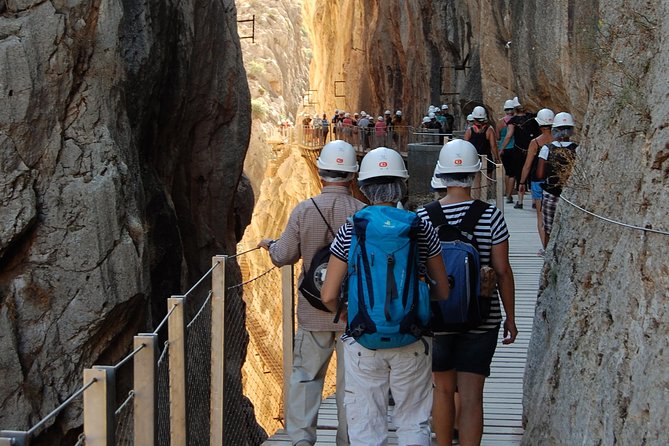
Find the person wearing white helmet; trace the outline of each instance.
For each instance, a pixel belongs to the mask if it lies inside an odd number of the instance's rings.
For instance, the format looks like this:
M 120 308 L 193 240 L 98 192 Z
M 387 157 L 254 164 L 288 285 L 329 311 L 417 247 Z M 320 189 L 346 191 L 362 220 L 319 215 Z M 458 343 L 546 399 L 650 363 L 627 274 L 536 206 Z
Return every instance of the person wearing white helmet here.
M 344 407 L 344 371 L 343 348 L 339 338 L 346 326 L 342 323 L 334 323 L 332 314 L 312 306 L 299 289 L 297 311 L 298 329 L 295 336 L 292 372 L 288 390 L 286 413 L 286 431 L 293 444 L 312 445 L 316 443 L 317 421 L 327 366 L 335 349 L 337 353 L 336 397 L 338 412 L 337 444 L 348 445 L 346 418 Z M 349 216 L 366 206 L 351 195 L 350 187 L 358 169 L 357 157 L 354 148 L 344 141 L 334 140 L 324 146 L 317 161 L 318 171 L 323 187 L 320 194 L 299 203 L 292 212 L 281 236 L 277 240 L 263 239 L 257 245 L 267 250 L 275 266 L 294 264 L 301 258 L 303 270 L 299 277 L 300 284 L 304 279 L 304 273 L 308 271 L 316 253 L 333 240 L 335 232 Z
M 552 126 L 552 134 L 553 142 L 543 146 L 539 153 L 536 174 L 536 178 L 545 180 L 541 186 L 543 190 L 542 195 L 542 218 L 545 235 L 543 242 L 544 250 L 548 244 L 559 199 L 563 189 L 572 173 L 576 159 L 576 150 L 579 145 L 571 141 L 574 129 L 574 121 L 572 115 L 566 112 L 562 112 L 555 115 Z
M 374 126 L 375 142 L 375 146 L 378 147 L 385 145 L 386 138 L 387 134 L 387 126 L 384 117 L 379 115 L 376 122 Z
M 406 141 L 405 143 L 406 129 L 403 123 L 402 113 L 401 110 L 397 110 L 394 115 L 391 122 L 392 136 L 393 146 L 396 150 L 400 150 L 403 147 L 405 147 Z
M 442 132 L 448 135 L 452 135 L 454 128 L 454 116 L 450 113 L 448 104 L 443 104 L 441 107 L 441 114 L 444 118 L 444 122 L 442 124 Z
M 466 121 L 464 129 L 465 132 L 474 125 L 474 118 L 472 114 L 468 114 L 466 118 Z
M 481 106 L 477 106 L 472 110 L 472 115 L 474 119 L 474 125 L 467 130 L 464 135 L 464 140 L 470 142 L 476 149 L 479 154 L 487 157 L 488 161 L 486 168 L 487 174 L 491 178 L 495 169 L 495 163 L 500 163 L 499 154 L 494 148 L 496 147 L 495 133 L 494 129 L 489 125 L 485 108 Z M 474 187 L 475 192 L 474 195 L 477 199 L 480 195 L 479 185 L 481 180 L 480 174 L 477 174 Z
M 514 115 L 514 100 L 506 100 L 504 104 L 504 111 L 505 115 L 497 121 L 496 130 L 499 137 L 497 146 L 504 169 L 505 175 L 505 193 L 507 203 L 513 203 L 513 192 L 515 185 L 514 160 L 513 155 L 514 140 L 512 136 L 506 146 L 501 146 L 505 138 L 508 130 L 507 125 L 509 121 Z
M 530 141 L 540 135 L 538 125 L 534 119 L 535 115 L 526 112 L 516 96 L 512 101 L 514 108 L 514 115 L 507 123 L 507 131 L 505 136 L 498 148 L 500 150 L 507 146 L 513 137 L 514 143 L 514 148 L 510 149 L 513 157 L 513 173 L 518 189 L 520 185 L 520 179 Z M 524 193 L 518 191 L 518 200 L 513 208 L 523 209 Z
M 418 329 L 399 346 L 381 346 L 373 350 L 364 346 L 365 335 L 374 333 L 376 318 L 359 330 L 350 329 L 357 319 L 352 319 L 354 314 L 360 315 L 360 307 L 351 300 L 351 293 L 359 293 L 359 288 L 350 284 L 358 275 L 347 275 L 350 263 L 367 265 L 356 269 L 360 274 L 359 282 L 374 290 L 374 295 L 387 296 L 384 307 L 386 316 L 394 321 L 395 314 L 388 310 L 392 302 L 401 302 L 401 298 L 393 301 L 391 283 L 395 284 L 396 292 L 414 304 L 403 307 L 411 310 L 417 306 L 425 308 L 425 324 L 429 316 L 429 295 L 419 293 L 418 301 L 414 300 L 416 293 L 403 284 L 418 281 L 418 270 L 426 269 L 434 283 L 432 291 L 435 298 L 445 299 L 448 295 L 448 280 L 441 255 L 437 234 L 431 225 L 410 212 L 396 207 L 407 191 L 406 182 L 408 175 L 402 157 L 391 148 L 379 147 L 369 152 L 362 160 L 359 175 L 360 189 L 370 202 L 370 206 L 356 214 L 340 228 L 331 247 L 332 255 L 322 293 L 323 301 L 332 311 L 336 310 L 341 287 L 345 280 L 349 281 L 348 326 L 343 338 L 346 374 L 346 402 L 350 442 L 354 445 L 376 445 L 387 444 L 388 428 L 388 391 L 391 390 L 395 403 L 392 421 L 397 430 L 398 444 L 429 446 L 431 442 L 429 420 L 432 404 L 431 353 L 430 339 L 422 336 Z M 377 262 L 369 268 L 369 260 L 365 250 L 392 244 L 394 237 L 402 247 L 407 236 L 416 249 L 406 257 L 388 263 L 389 267 Z M 401 269 L 406 277 L 399 282 L 389 280 L 390 274 L 398 278 L 401 273 L 391 267 L 397 262 L 402 262 L 408 269 Z M 401 228 L 412 228 L 407 235 Z
M 554 114 L 552 110 L 545 108 L 539 111 L 535 119 L 539 126 L 541 135 L 531 141 L 528 150 L 525 163 L 522 170 L 519 188 L 519 194 L 525 193 L 526 184 L 530 184 L 533 203 L 537 216 L 537 229 L 543 246 L 545 234 L 543 227 L 541 204 L 542 198 L 542 188 L 541 186 L 544 181 L 537 178 L 536 173 L 538 161 L 538 155 L 540 148 L 550 143 L 553 139 L 551 133 L 552 126 L 554 121 Z M 540 250 L 539 255 L 544 253 Z
M 509 261 L 509 234 L 502 212 L 494 206 L 479 202 L 475 205 L 484 208 L 474 226 L 474 236 L 482 267 L 492 267 L 497 276 L 497 289 L 492 291 L 489 315 L 477 326 L 465 331 L 435 331 L 433 341 L 433 378 L 434 384 L 433 411 L 433 425 L 439 446 L 451 445 L 454 432 L 455 409 L 454 398 L 457 389 L 460 402 L 458 433 L 460 444 L 474 445 L 480 444 L 483 430 L 483 390 L 486 377 L 490 375 L 490 366 L 496 347 L 501 320 L 500 297 L 506 316 L 503 325 L 504 345 L 514 343 L 518 332 L 515 322 L 515 289 L 513 273 Z M 476 149 L 471 143 L 456 138 L 442 147 L 431 184 L 442 196 L 436 203 L 427 207 L 440 210 L 446 223 L 453 226 L 459 225 L 474 203 L 471 192 L 475 177 L 481 168 L 481 162 Z M 416 212 L 423 220 L 430 221 L 434 227 L 443 223 L 432 221 L 432 212 L 420 207 Z
M 374 125 L 373 117 L 369 115 L 364 110 L 361 114 L 361 118 L 358 122 L 358 134 L 360 135 L 359 139 L 361 143 L 363 151 L 367 151 L 370 147 L 370 127 Z

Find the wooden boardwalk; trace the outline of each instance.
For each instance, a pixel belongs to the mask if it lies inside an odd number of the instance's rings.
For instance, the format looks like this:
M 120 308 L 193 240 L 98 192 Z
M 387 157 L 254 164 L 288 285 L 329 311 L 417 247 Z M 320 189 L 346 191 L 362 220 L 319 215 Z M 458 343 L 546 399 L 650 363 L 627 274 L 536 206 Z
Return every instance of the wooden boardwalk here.
M 540 272 L 543 264 L 543 257 L 536 255 L 541 247 L 536 228 L 536 212 L 531 207 L 530 197 L 526 195 L 523 211 L 514 209 L 512 205 L 507 205 L 505 209 L 505 218 L 511 234 L 510 245 L 510 261 L 514 271 L 516 295 L 516 322 L 519 332 L 515 343 L 506 347 L 499 342 L 492 364 L 491 376 L 487 379 L 484 391 L 484 432 L 482 445 L 498 446 L 519 445 L 523 434 L 522 421 L 522 406 L 523 378 L 528 346 L 532 328 Z M 335 445 L 336 423 L 336 405 L 333 397 L 329 397 L 323 403 L 319 413 L 317 446 L 326 446 Z M 284 431 L 280 430 L 263 444 L 267 446 L 287 446 L 291 444 Z M 397 441 L 391 427 L 390 445 L 396 445 Z M 504 335 L 500 329 L 500 339 Z

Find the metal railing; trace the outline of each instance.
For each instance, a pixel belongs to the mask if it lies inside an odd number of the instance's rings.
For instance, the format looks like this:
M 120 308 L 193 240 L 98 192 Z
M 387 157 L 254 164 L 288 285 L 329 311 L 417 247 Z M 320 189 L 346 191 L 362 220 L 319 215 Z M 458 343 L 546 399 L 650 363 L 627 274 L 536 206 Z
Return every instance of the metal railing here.
M 77 445 L 104 446 L 125 444 L 138 446 L 204 444 L 223 445 L 225 432 L 224 408 L 225 396 L 225 335 L 226 294 L 235 292 L 256 279 L 226 287 L 226 262 L 237 256 L 213 256 L 211 269 L 184 295 L 173 296 L 167 299 L 167 314 L 152 333 L 141 333 L 135 336 L 131 352 L 114 365 L 95 365 L 83 371 L 83 386 L 28 430 L 0 430 L 0 446 L 28 446 L 50 421 L 76 400 L 83 399 L 83 433 L 77 441 Z M 120 404 L 116 402 L 117 371 L 131 361 L 133 365 L 132 388 Z M 194 291 L 211 274 L 211 288 L 203 302 L 187 302 L 196 298 Z M 284 362 L 292 360 L 292 333 L 289 322 L 284 329 L 287 337 L 284 341 Z M 292 295 L 293 267 L 284 267 L 282 277 L 290 279 L 284 287 L 285 292 Z M 292 320 L 294 299 L 289 297 L 284 305 L 286 320 Z M 161 352 L 158 341 L 159 331 L 167 326 L 167 339 Z M 193 307 L 194 317 L 188 318 L 189 303 Z M 237 420 L 234 424 L 241 424 L 245 420 Z

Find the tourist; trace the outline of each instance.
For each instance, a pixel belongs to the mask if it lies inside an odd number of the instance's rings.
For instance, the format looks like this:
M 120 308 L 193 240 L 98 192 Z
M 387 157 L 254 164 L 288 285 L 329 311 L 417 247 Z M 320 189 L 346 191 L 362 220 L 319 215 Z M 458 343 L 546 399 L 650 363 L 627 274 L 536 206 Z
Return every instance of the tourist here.
M 406 300 L 424 308 L 422 323 L 427 324 L 429 317 L 429 296 L 410 292 L 418 278 L 423 263 L 434 283 L 433 290 L 437 298 L 446 298 L 448 294 L 447 278 L 436 233 L 429 223 L 419 219 L 415 214 L 395 207 L 406 193 L 406 181 L 408 174 L 401 156 L 392 149 L 381 147 L 369 152 L 361 162 L 359 181 L 361 191 L 372 204 L 356 215 L 339 230 L 331 247 L 332 254 L 322 292 L 323 303 L 332 310 L 336 310 L 341 287 L 349 269 L 360 263 L 369 265 L 357 255 L 364 251 L 359 240 L 364 238 L 367 248 L 396 240 L 400 243 L 406 238 L 406 221 L 413 222 L 410 227 L 417 238 L 417 259 L 393 257 L 392 265 L 404 261 L 409 271 L 407 279 L 396 282 L 395 297 L 387 294 L 392 289 L 386 267 L 379 255 L 375 271 L 384 271 L 383 277 L 369 277 L 367 267 L 355 269 L 360 273 L 348 275 L 350 283 L 366 283 L 365 289 L 372 287 L 376 296 L 388 296 L 385 306 L 377 305 L 377 317 L 394 321 L 396 314 L 388 311 L 391 302 L 401 303 L 406 291 L 412 295 Z M 395 347 L 370 349 L 362 345 L 366 335 L 379 334 L 366 331 L 373 323 L 352 329 L 351 315 L 358 309 L 350 299 L 351 294 L 361 288 L 349 286 L 348 327 L 343 339 L 346 358 L 346 406 L 351 444 L 368 446 L 387 445 L 388 428 L 387 421 L 389 389 L 395 401 L 392 421 L 397 430 L 398 444 L 427 446 L 431 444 L 429 421 L 432 403 L 432 382 L 430 374 L 431 354 L 430 340 L 421 336 L 421 332 L 406 334 L 405 343 Z M 379 342 L 392 335 L 384 330 Z M 415 305 L 404 305 L 411 308 Z
M 334 323 L 332 314 L 314 307 L 298 291 L 297 321 L 298 328 L 295 338 L 292 370 L 286 403 L 286 431 L 293 445 L 306 446 L 315 444 L 319 410 L 327 367 L 334 349 L 337 353 L 336 400 L 338 412 L 337 445 L 348 445 L 346 417 L 344 406 L 344 357 L 340 337 L 345 327 L 344 323 Z M 318 172 L 323 186 L 322 192 L 313 198 L 300 202 L 292 212 L 285 229 L 277 240 L 263 239 L 257 246 L 267 249 L 273 263 L 277 266 L 295 264 L 301 257 L 303 271 L 308 271 L 314 254 L 323 246 L 329 244 L 334 237 L 329 228 L 336 231 L 349 216 L 364 207 L 363 203 L 352 197 L 350 187 L 358 168 L 356 153 L 351 145 L 341 140 L 335 140 L 325 145 L 317 161 Z M 303 273 L 298 280 L 303 281 Z
M 433 359 L 434 396 L 433 415 L 433 427 L 437 435 L 437 441 L 440 446 L 451 445 L 453 434 L 455 414 L 454 396 L 457 388 L 460 397 L 459 430 L 460 445 L 478 445 L 481 441 L 483 430 L 483 390 L 486 377 L 490 375 L 490 366 L 496 347 L 501 320 L 500 301 L 496 289 L 492 294 L 489 316 L 479 325 L 466 331 L 448 332 L 435 332 Z M 431 186 L 444 196 L 439 200 L 446 221 L 453 226 L 458 224 L 472 204 L 471 188 L 476 174 L 482 166 L 476 148 L 467 141 L 456 139 L 446 144 L 441 150 Z M 488 205 L 475 227 L 474 233 L 482 266 L 491 266 L 496 274 L 499 293 L 506 314 L 503 344 L 513 344 L 517 335 L 515 320 L 515 294 L 513 273 L 508 258 L 509 234 L 502 213 L 492 205 Z M 416 212 L 422 219 L 429 220 L 427 211 L 423 207 Z
M 516 175 L 514 171 L 515 165 L 515 161 L 513 157 L 514 139 L 512 136 L 506 145 L 502 146 L 503 141 L 505 140 L 508 129 L 507 124 L 514 114 L 514 100 L 507 100 L 504 104 L 504 116 L 498 120 L 496 128 L 499 138 L 497 146 L 502 163 L 504 168 L 505 176 L 506 203 L 513 204 L 513 193 L 515 186 L 515 179 Z
M 496 146 L 495 133 L 494 129 L 488 124 L 487 115 L 485 108 L 481 106 L 476 106 L 471 114 L 474 119 L 474 125 L 467 130 L 464 135 L 464 140 L 470 142 L 476 149 L 479 155 L 485 156 L 487 160 L 487 167 L 486 169 L 488 177 L 492 177 L 495 167 L 495 163 L 500 163 L 498 152 L 492 149 Z M 475 177 L 474 188 L 474 195 L 477 199 L 480 195 L 481 172 L 478 172 Z M 482 197 L 485 201 L 488 197 Z

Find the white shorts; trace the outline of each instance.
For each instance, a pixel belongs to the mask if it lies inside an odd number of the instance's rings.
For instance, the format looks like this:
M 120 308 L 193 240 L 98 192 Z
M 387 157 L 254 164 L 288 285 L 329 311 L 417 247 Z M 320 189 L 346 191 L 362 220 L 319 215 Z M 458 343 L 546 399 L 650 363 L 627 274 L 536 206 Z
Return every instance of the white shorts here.
M 344 342 L 344 349 L 346 380 L 345 404 L 348 422 L 349 439 L 352 445 L 382 446 L 387 444 L 388 427 L 387 423 L 388 397 L 389 389 L 395 402 L 392 420 L 397 429 L 398 445 L 422 445 L 427 446 L 431 445 L 429 422 L 432 405 L 432 378 L 431 373 L 432 359 L 430 338 L 424 338 L 412 344 L 402 347 L 389 349 L 369 350 L 359 344 L 352 338 L 346 338 Z

